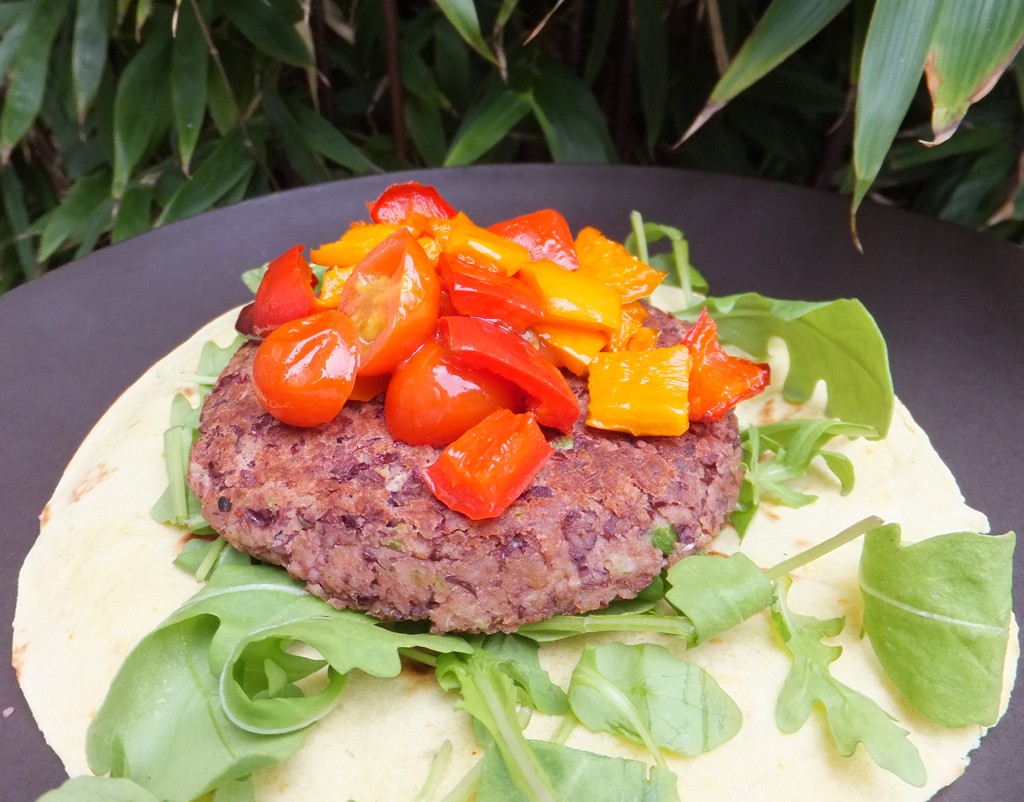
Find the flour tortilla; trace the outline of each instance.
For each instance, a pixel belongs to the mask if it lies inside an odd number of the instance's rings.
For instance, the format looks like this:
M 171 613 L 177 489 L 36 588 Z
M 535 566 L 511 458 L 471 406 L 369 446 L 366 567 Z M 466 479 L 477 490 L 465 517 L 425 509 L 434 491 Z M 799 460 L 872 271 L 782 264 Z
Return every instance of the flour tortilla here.
M 212 322 L 154 366 L 111 407 L 78 450 L 41 517 L 41 532 L 21 571 L 14 629 L 14 666 L 38 725 L 72 777 L 89 773 L 85 757 L 85 731 L 129 649 L 200 588 L 194 579 L 170 564 L 182 545 L 181 532 L 154 522 L 147 512 L 167 484 L 160 446 L 172 396 L 180 391 L 195 398 L 194 388 L 168 377 L 193 371 L 205 341 L 231 342 L 234 311 Z M 943 729 L 932 724 L 904 704 L 884 675 L 867 641 L 861 639 L 857 568 L 860 550 L 855 542 L 794 573 L 789 605 L 796 611 L 824 618 L 845 615 L 848 623 L 836 641 L 845 650 L 833 667 L 835 677 L 872 697 L 909 732 L 927 766 L 928 784 L 919 790 L 874 765 L 861 746 L 850 759 L 838 755 L 819 709 L 797 734 L 783 735 L 774 723 L 774 704 L 791 663 L 765 613 L 689 652 L 667 638 L 650 638 L 708 669 L 743 711 L 744 725 L 734 740 L 699 758 L 667 758 L 687 799 L 743 799 L 756 777 L 759 799 L 924 800 L 961 775 L 986 728 Z M 411 674 L 385 680 L 354 673 L 337 709 L 310 733 L 306 746 L 287 763 L 256 775 L 257 797 L 262 802 L 327 798 L 388 802 L 414 799 L 444 741 L 451 741 L 453 756 L 442 781 L 443 792 L 455 785 L 481 756 L 465 714 L 455 712 L 455 697 L 439 690 L 430 675 Z M 818 503 L 796 510 L 765 504 L 751 526 L 741 548 L 762 567 L 770 566 L 872 513 L 902 526 L 905 541 L 959 530 L 988 531 L 985 516 L 966 507 L 954 480 L 906 409 L 898 403 L 890 435 L 882 442 L 852 441 L 835 446 L 855 462 L 857 487 L 845 498 L 825 470 L 811 472 L 801 489 L 821 495 Z M 805 406 L 786 403 L 777 390 L 786 371 L 785 348 L 773 348 L 773 389 L 739 410 L 744 423 L 792 417 L 823 417 L 823 389 Z M 580 725 L 567 742 L 572 747 L 651 762 L 644 752 L 611 736 L 591 733 Z M 543 646 L 542 658 L 555 681 L 565 687 L 583 644 L 578 640 Z M 1003 711 L 1015 676 L 1019 649 L 1014 622 L 1007 654 Z M 542 738 L 551 733 L 558 720 L 535 714 L 526 734 Z M 729 553 L 740 547 L 734 531 L 726 529 L 714 549 Z

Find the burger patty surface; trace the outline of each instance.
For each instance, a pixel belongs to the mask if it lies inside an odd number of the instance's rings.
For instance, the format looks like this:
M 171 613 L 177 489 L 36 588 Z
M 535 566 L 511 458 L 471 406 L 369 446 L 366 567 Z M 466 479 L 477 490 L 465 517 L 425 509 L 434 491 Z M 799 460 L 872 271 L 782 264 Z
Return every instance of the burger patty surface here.
M 441 450 L 395 442 L 386 427 L 382 400 L 348 404 L 330 423 L 306 429 L 283 425 L 263 410 L 252 390 L 251 368 L 256 346 L 249 344 L 235 355 L 204 403 L 199 439 L 193 450 L 189 481 L 202 504 L 203 517 L 232 545 L 264 561 L 279 564 L 307 584 L 307 590 L 339 607 L 359 609 L 386 620 L 429 619 L 434 631 L 509 632 L 525 623 L 597 609 L 618 598 L 632 598 L 670 563 L 705 548 L 724 523 L 736 501 L 742 477 L 741 452 L 736 419 L 731 413 L 715 424 L 695 424 L 681 437 L 637 437 L 586 427 L 586 381 L 569 377 L 583 411 L 564 447 L 556 450 L 526 492 L 498 518 L 474 522 L 435 499 L 420 476 Z M 647 323 L 662 328 L 661 344 L 677 344 L 686 325 L 655 311 Z M 674 533 L 676 545 L 665 547 L 665 534 Z

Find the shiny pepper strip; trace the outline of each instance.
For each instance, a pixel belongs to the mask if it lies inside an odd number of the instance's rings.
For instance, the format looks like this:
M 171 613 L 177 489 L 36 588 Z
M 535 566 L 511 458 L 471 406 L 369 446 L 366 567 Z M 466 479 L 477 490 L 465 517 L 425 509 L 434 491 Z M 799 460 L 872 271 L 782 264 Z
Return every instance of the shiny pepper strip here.
M 646 297 L 659 285 L 667 274 L 655 270 L 629 253 L 623 245 L 608 238 L 595 228 L 587 227 L 578 232 L 575 244 L 580 264 L 579 273 L 616 289 L 620 294 L 625 304 Z
M 738 403 L 761 392 L 770 383 L 770 368 L 768 364 L 758 363 L 728 354 L 722 348 L 717 338 L 717 326 L 704 308 L 692 327 L 684 334 L 683 342 L 690 350 L 693 362 L 689 383 L 690 420 L 708 422 L 719 420 Z
M 311 261 L 315 264 L 331 267 L 350 267 L 356 264 L 398 229 L 399 225 L 381 224 L 371 224 L 356 222 L 335 242 L 323 244 L 311 252 Z
M 544 321 L 600 330 L 610 336 L 621 327 L 622 302 L 619 294 L 615 289 L 592 278 L 582 275 L 581 271 L 570 271 L 548 260 L 541 260 L 522 266 L 517 277 L 534 289 L 544 301 Z
M 690 353 L 685 344 L 643 351 L 606 352 L 597 355 L 590 364 L 589 387 L 590 399 L 586 424 L 596 428 L 627 432 L 637 436 L 680 436 L 689 428 L 688 381 L 691 365 Z
M 438 459 L 423 471 L 423 478 L 432 493 L 449 508 L 476 520 L 496 517 L 506 510 L 530 484 L 553 452 L 532 413 L 516 414 L 507 409 L 498 409 L 446 447 Z

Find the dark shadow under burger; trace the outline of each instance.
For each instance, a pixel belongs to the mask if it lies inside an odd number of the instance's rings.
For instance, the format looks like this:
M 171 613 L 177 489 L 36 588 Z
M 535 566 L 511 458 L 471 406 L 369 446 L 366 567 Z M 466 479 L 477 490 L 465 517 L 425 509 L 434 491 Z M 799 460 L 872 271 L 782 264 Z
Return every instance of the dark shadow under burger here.
M 617 598 L 632 598 L 670 563 L 705 548 L 722 527 L 735 503 L 742 478 L 737 422 L 732 412 L 716 424 L 695 424 L 681 437 L 636 437 L 586 427 L 586 382 L 569 378 L 584 410 L 572 433 L 547 462 L 528 490 L 498 518 L 474 522 L 435 499 L 420 475 L 441 451 L 394 441 L 386 427 L 381 400 L 348 404 L 332 422 L 308 430 L 286 426 L 265 413 L 253 393 L 250 373 L 255 347 L 248 344 L 237 353 L 204 403 L 199 443 L 193 448 L 190 483 L 202 503 L 203 515 L 230 543 L 264 561 L 282 565 L 312 592 L 338 606 L 363 610 L 386 620 L 429 619 L 434 631 L 512 631 L 524 623 L 601 608 Z M 648 323 L 662 328 L 664 341 L 677 344 L 686 325 L 658 313 Z M 674 533 L 675 547 L 665 547 L 665 533 Z

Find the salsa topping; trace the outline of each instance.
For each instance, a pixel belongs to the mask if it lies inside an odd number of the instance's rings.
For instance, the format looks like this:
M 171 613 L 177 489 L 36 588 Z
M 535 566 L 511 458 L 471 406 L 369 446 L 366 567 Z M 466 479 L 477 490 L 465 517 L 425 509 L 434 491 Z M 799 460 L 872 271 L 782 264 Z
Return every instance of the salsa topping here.
M 666 276 L 590 226 L 573 238 L 567 220 L 556 210 L 544 209 L 483 228 L 445 201 L 435 188 L 410 182 L 391 186 L 368 206 L 371 222 L 357 221 L 336 241 L 311 250 L 313 262 L 324 269 L 318 295 L 316 275 L 297 244 L 269 264 L 252 304 L 241 311 L 237 329 L 260 343 L 253 375 L 257 396 L 268 413 L 292 426 L 315 426 L 333 419 L 348 401 L 367 400 L 384 391 L 386 423 L 396 440 L 445 449 L 422 477 L 437 498 L 473 519 L 498 516 L 525 490 L 551 453 L 544 429 L 568 434 L 580 415 L 580 405 L 562 371 L 588 377 L 590 400 L 587 425 L 642 436 L 681 436 L 693 422 L 716 422 L 738 403 L 767 387 L 769 366 L 725 353 L 706 308 L 680 342 L 658 348 L 658 330 L 646 326 L 646 299 Z

